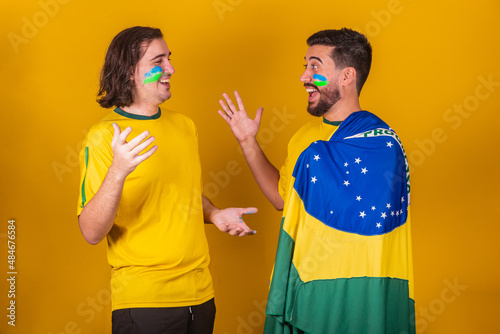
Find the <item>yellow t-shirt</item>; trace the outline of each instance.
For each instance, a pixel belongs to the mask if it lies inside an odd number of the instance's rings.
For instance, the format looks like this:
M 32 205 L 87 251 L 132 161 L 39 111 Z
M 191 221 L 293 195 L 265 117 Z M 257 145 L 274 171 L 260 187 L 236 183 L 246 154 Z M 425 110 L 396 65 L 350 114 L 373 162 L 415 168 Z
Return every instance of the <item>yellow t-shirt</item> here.
M 97 192 L 111 164 L 113 156 L 111 145 L 114 131 L 112 123 L 117 123 L 123 132 L 129 125 L 133 130 L 126 140 L 129 141 L 147 129 L 155 138 L 154 145 L 158 145 L 158 150 L 149 158 L 143 162 L 126 178 L 114 225 L 107 236 L 108 249 L 107 253 L 108 261 L 112 268 L 111 286 L 112 296 L 112 309 L 143 307 L 175 307 L 201 304 L 213 298 L 214 293 L 211 276 L 208 269 L 210 259 L 204 227 L 202 204 L 201 168 L 198 150 L 197 131 L 191 119 L 179 113 L 159 110 L 157 114 L 149 117 L 129 114 L 117 108 L 92 127 L 83 143 L 80 158 L 81 172 L 80 195 L 77 211 L 78 215 Z
M 289 142 L 288 146 L 287 157 L 284 164 L 280 169 L 279 190 L 281 196 L 287 206 L 287 196 L 290 191 L 289 187 L 294 187 L 290 183 L 295 165 L 300 154 L 313 142 L 319 140 L 329 140 L 333 134 L 338 128 L 341 122 L 331 122 L 322 117 L 323 118 L 315 118 L 304 125 L 296 132 Z

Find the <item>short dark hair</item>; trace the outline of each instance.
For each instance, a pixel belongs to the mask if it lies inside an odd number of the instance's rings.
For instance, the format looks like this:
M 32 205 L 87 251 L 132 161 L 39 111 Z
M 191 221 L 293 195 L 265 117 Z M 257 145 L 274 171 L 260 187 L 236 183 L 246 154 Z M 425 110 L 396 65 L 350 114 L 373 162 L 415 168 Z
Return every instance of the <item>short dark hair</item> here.
M 367 37 L 356 31 L 347 28 L 343 28 L 338 30 L 324 30 L 317 32 L 309 37 L 307 41 L 308 46 L 319 45 L 334 46 L 331 57 L 335 63 L 337 68 L 342 69 L 348 67 L 353 67 L 356 71 L 357 75 L 356 88 L 359 96 L 359 94 L 367 78 L 370 70 L 372 58 L 372 49 Z
M 140 59 L 142 58 L 147 47 L 154 39 L 163 38 L 163 35 L 160 29 L 148 27 L 135 26 L 124 30 L 115 36 L 109 46 L 101 72 L 100 77 L 100 86 L 96 101 L 104 108 L 131 106 L 134 101 L 133 89 L 135 86 L 134 82 L 131 78 Z

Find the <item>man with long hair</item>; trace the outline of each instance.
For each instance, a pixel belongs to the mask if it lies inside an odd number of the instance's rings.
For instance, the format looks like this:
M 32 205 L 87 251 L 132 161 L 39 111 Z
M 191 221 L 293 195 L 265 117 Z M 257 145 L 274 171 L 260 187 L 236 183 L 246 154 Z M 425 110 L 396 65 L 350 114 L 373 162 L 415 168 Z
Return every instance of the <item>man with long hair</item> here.
M 391 333 L 398 334 L 415 332 L 409 194 L 410 189 L 408 164 L 401 142 L 393 130 L 378 117 L 360 108 L 359 95 L 370 71 L 373 50 L 365 36 L 352 30 L 344 29 L 319 31 L 308 38 L 304 72 L 300 78 L 308 94 L 307 111 L 315 118 L 299 129 L 289 142 L 287 160 L 279 171 L 266 158 L 256 139 L 263 110 L 259 108 L 254 119 L 249 118 L 239 94 L 235 91 L 237 108 L 226 93 L 220 103 L 223 109 L 218 112 L 226 121 L 240 144 L 248 164 L 261 190 L 277 210 L 283 210 L 281 230 L 266 311 L 265 334 L 326 333 Z
M 256 212 L 256 208 L 229 208 L 220 210 L 202 195 L 201 172 L 196 128 L 191 119 L 180 113 L 162 109 L 158 106 L 171 97 L 170 80 L 175 71 L 170 61 L 170 51 L 159 28 L 133 27 L 119 33 L 110 44 L 101 73 L 98 103 L 104 108 L 115 108 L 92 127 L 84 141 L 80 157 L 81 169 L 80 196 L 78 206 L 79 226 L 86 241 L 95 245 L 106 237 L 108 260 L 112 269 L 111 281 L 112 297 L 112 333 L 152 333 L 197 334 L 212 333 L 215 315 L 214 292 L 209 268 L 209 253 L 203 222 L 215 224 L 221 231 L 240 236 L 255 234 L 242 220 L 242 215 Z

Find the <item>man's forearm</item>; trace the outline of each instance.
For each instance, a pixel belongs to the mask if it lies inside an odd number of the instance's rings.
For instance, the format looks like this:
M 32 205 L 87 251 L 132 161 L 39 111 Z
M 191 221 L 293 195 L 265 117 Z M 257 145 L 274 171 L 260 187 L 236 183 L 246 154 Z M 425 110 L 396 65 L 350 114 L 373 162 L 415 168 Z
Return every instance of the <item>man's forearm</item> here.
M 120 174 L 115 172 L 110 168 L 101 186 L 95 195 L 83 209 L 79 217 L 79 225 L 82 233 L 86 241 L 93 245 L 97 244 L 106 237 L 113 225 L 122 193 L 125 177 Z
M 243 153 L 251 171 L 259 187 L 266 197 L 277 210 L 282 210 L 284 205 L 283 199 L 281 197 L 278 190 L 280 177 L 278 169 L 271 164 L 260 147 L 256 139 L 252 138 L 244 142 L 240 142 Z

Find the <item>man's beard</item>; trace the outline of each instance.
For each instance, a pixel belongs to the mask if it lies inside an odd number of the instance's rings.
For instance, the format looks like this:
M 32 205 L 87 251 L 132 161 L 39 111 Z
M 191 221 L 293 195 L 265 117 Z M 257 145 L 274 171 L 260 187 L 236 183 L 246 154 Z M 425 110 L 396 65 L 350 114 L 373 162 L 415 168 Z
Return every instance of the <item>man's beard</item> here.
M 315 107 L 311 107 L 311 102 L 309 102 L 307 110 L 312 116 L 321 117 L 332 108 L 332 106 L 336 104 L 341 98 L 340 91 L 336 85 L 330 89 L 326 89 L 320 92 L 320 99 L 317 103 Z

